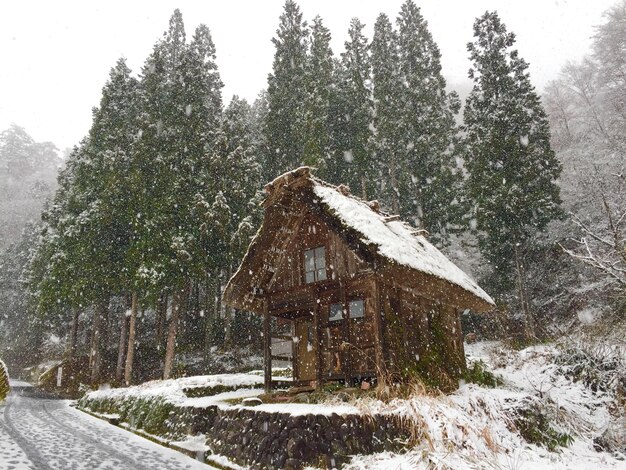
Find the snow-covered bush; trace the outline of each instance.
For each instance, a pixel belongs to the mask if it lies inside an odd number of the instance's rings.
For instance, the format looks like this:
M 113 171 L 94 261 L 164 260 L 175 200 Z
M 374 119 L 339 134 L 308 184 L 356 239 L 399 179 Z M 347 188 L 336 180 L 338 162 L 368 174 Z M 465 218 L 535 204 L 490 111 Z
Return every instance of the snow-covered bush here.
M 468 367 L 465 376 L 466 380 L 469 382 L 492 388 L 502 385 L 503 382 L 501 378 L 490 371 L 486 363 L 480 359 L 472 362 Z
M 546 448 L 551 451 L 555 451 L 560 447 L 568 447 L 573 441 L 573 437 L 567 433 L 561 432 L 554 428 L 546 410 L 547 404 L 540 400 L 528 398 L 522 401 L 519 406 L 511 409 L 510 413 L 516 428 L 526 442 L 538 445 Z
M 608 345 L 588 344 L 567 348 L 554 360 L 560 367 L 561 372 L 575 382 L 579 381 L 594 391 L 608 392 L 617 397 L 626 398 L 626 360 L 617 348 L 612 348 Z
M 9 390 L 9 380 L 8 371 L 4 363 L 0 359 L 0 402 L 4 400 L 8 394 Z

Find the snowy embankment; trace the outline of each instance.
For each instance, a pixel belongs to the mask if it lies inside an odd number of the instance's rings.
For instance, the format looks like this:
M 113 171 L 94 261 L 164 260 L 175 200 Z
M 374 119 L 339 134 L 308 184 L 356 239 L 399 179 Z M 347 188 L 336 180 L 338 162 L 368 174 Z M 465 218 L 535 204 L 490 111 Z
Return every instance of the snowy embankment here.
M 555 347 L 537 345 L 518 352 L 503 348 L 497 341 L 466 346 L 470 361 L 483 360 L 504 382 L 499 388 L 486 388 L 471 384 L 463 384 L 456 393 L 446 396 L 416 396 L 407 400 L 395 400 L 388 403 L 362 400 L 356 404 L 364 413 L 394 412 L 402 414 L 416 429 L 416 445 L 403 454 L 386 453 L 355 457 L 347 468 L 354 469 L 547 469 L 596 470 L 600 468 L 626 469 L 625 455 L 617 450 L 612 453 L 595 451 L 594 442 L 610 427 L 620 426 L 624 424 L 623 412 L 616 414 L 614 397 L 607 391 L 593 391 L 581 381 L 574 382 L 568 378 L 568 366 L 558 365 L 560 353 Z
M 126 388 L 111 388 L 104 386 L 98 390 L 88 393 L 83 400 L 88 401 L 136 399 L 144 399 L 148 400 L 161 399 L 172 405 L 183 406 L 201 407 L 215 403 L 215 398 L 218 394 L 223 399 L 237 398 L 243 396 L 253 396 L 260 393 L 259 389 L 263 384 L 263 378 L 254 374 L 238 373 L 240 374 L 224 374 L 188 377 L 166 380 L 157 380 Z
M 594 365 L 581 373 L 579 350 L 573 352 L 550 346 L 535 346 L 519 351 L 509 349 L 496 342 L 485 342 L 466 346 L 469 364 L 481 361 L 503 382 L 495 389 L 473 384 L 462 384 L 457 392 L 449 395 L 435 395 L 416 388 L 410 398 L 381 401 L 371 396 L 354 399 L 349 404 L 331 399 L 325 404 L 264 404 L 254 407 L 255 413 L 290 415 L 296 417 L 306 415 L 361 415 L 365 417 L 398 416 L 411 432 L 403 453 L 388 452 L 354 456 L 346 466 L 351 469 L 522 469 L 571 469 L 626 468 L 625 455 L 626 420 L 623 399 L 615 387 L 623 378 L 620 363 Z M 152 382 L 124 389 L 101 390 L 88 394 L 80 403 L 99 414 L 120 413 L 119 420 L 149 432 L 204 448 L 209 441 L 212 427 L 185 415 L 189 409 L 197 410 L 196 418 L 203 416 L 202 408 L 219 407 L 230 419 L 245 408 L 238 399 L 261 395 L 262 377 L 254 374 L 225 374 Z M 184 438 L 191 428 L 207 437 Z

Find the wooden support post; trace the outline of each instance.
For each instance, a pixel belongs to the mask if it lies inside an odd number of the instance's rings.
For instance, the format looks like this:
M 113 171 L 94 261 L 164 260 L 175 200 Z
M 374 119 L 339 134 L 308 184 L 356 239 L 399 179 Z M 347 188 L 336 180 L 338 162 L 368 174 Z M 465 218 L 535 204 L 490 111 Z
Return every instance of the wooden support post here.
M 377 382 L 381 385 L 385 379 L 385 369 L 383 347 L 383 337 L 384 333 L 382 325 L 382 320 L 381 311 L 385 301 L 383 297 L 385 290 L 380 288 L 379 279 L 375 277 L 372 295 L 373 303 L 373 309 L 374 315 L 373 320 L 375 340 L 375 355 Z
M 342 363 L 342 371 L 344 375 L 346 387 L 348 386 L 352 377 L 351 366 L 351 332 L 349 314 L 349 305 L 346 286 L 344 281 L 340 279 L 340 294 L 344 317 L 343 322 L 343 333 L 344 341 L 342 345 L 343 358 Z
M 272 364 L 271 355 L 271 333 L 269 307 L 269 302 L 266 297 L 263 302 L 264 306 L 263 340 L 264 348 L 264 385 L 265 393 L 271 393 Z
M 288 340 L 291 344 L 292 356 L 292 373 L 293 381 L 294 385 L 299 382 L 300 372 L 299 364 L 298 347 L 298 343 L 294 342 L 293 340 L 296 335 L 298 325 L 297 324 L 297 319 L 291 319 L 291 333 L 288 338 Z
M 314 336 L 316 360 L 316 390 L 321 391 L 323 386 L 323 359 L 322 342 L 321 311 L 319 299 L 317 292 L 314 293 L 315 305 L 313 315 Z

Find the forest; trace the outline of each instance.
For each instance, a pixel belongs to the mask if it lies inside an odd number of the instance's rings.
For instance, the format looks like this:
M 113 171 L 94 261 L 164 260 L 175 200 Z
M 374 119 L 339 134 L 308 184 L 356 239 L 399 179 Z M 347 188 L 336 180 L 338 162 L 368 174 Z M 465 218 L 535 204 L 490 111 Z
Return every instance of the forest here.
M 626 100 L 626 2 L 619 3 L 606 14 L 593 39 L 593 49 L 579 62 L 568 64 L 541 93 L 534 88 L 527 63 L 515 49 L 515 37 L 494 11 L 475 18 L 473 40 L 467 45 L 472 89 L 464 100 L 447 86 L 439 49 L 418 6 L 407 0 L 394 20 L 381 13 L 369 38 L 357 17 L 350 22 L 344 51 L 336 55 L 331 48 L 331 33 L 319 16 L 308 22 L 294 0 L 287 0 L 272 41 L 276 52 L 266 87 L 251 104 L 237 96 L 224 100 L 216 59 L 218 52 L 208 27 L 201 24 L 188 39 L 181 11 L 175 10 L 161 39 L 156 41 L 141 70 L 132 72 L 122 57 L 112 66 L 88 134 L 62 159 L 53 144 L 35 142 L 21 127 L 13 126 L 0 133 L 0 355 L 10 368 L 21 369 L 52 359 L 84 358 L 92 385 L 104 382 L 132 384 L 146 380 L 257 367 L 261 362 L 260 318 L 221 304 L 222 290 L 236 270 L 262 218 L 263 185 L 287 171 L 307 164 L 323 181 L 348 185 L 357 197 L 379 201 L 382 209 L 428 232 L 430 241 L 475 277 L 499 304 L 494 315 L 463 314 L 464 328 L 484 338 L 505 338 L 524 345 L 563 335 L 600 320 L 609 329 L 623 320 L 626 273 L 624 177 Z

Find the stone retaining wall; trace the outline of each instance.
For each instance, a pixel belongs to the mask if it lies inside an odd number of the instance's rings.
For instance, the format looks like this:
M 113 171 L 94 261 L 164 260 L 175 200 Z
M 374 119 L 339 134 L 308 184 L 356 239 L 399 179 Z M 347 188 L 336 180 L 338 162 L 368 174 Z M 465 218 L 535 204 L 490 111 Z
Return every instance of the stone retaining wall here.
M 307 465 L 323 468 L 340 468 L 353 455 L 401 449 L 410 435 L 398 416 L 388 415 L 365 416 L 358 414 L 318 414 L 296 415 L 258 410 L 252 407 L 225 407 L 211 406 L 206 408 L 172 407 L 168 410 L 157 411 L 153 409 L 151 414 L 163 416 L 159 436 L 174 440 L 201 433 L 207 436 L 207 445 L 213 453 L 223 455 L 240 465 L 256 469 L 299 469 Z M 118 414 L 120 422 L 126 422 L 137 428 L 154 433 L 155 428 L 151 420 L 135 414 L 146 406 L 121 406 L 116 402 L 81 399 L 79 406 L 95 413 Z
M 238 463 L 256 469 L 280 469 L 285 468 L 298 469 L 305 465 L 311 465 L 323 468 L 340 468 L 353 454 L 369 454 L 386 450 L 398 450 L 408 435 L 396 416 L 379 416 L 367 417 L 360 415 L 305 415 L 293 416 L 287 413 L 270 413 L 247 408 L 219 409 L 216 417 L 207 433 L 207 444 L 214 452 L 228 456 Z

